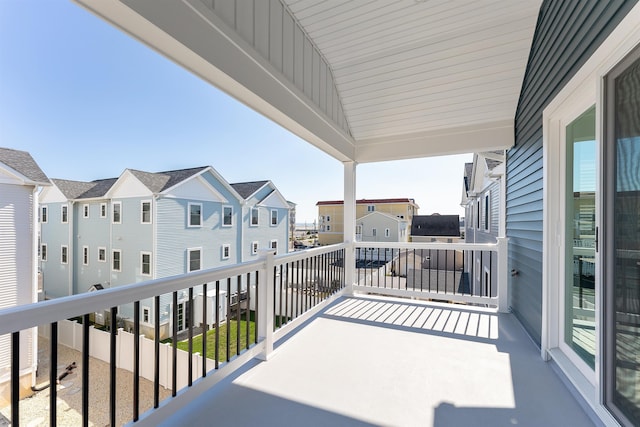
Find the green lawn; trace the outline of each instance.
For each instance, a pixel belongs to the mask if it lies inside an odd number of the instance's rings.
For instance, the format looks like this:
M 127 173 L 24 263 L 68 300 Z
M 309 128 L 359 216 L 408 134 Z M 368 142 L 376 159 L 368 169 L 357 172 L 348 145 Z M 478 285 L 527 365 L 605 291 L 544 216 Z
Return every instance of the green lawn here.
M 230 338 L 229 347 L 230 347 L 229 358 L 233 358 L 237 353 L 237 338 L 238 324 L 237 320 L 229 320 L 228 324 L 224 324 L 219 327 L 219 361 L 227 361 L 226 349 L 227 343 L 227 326 L 229 326 Z M 212 329 L 207 332 L 207 358 L 211 359 L 215 359 L 215 329 Z M 245 320 L 240 320 L 240 351 L 247 349 L 247 337 L 246 333 L 247 323 Z M 198 352 L 202 354 L 202 334 L 193 337 L 193 353 Z M 249 321 L 249 345 L 253 344 L 255 339 L 255 321 Z M 178 348 L 188 352 L 188 340 L 178 342 Z

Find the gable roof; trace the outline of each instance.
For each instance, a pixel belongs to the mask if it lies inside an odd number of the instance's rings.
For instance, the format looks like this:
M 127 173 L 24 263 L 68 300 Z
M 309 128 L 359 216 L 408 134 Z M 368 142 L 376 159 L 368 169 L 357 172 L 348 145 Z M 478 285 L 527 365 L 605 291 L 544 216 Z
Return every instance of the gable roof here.
M 35 183 L 47 185 L 50 184 L 50 181 L 43 171 L 42 171 L 28 152 L 6 148 L 0 148 L 0 163 L 4 164 L 25 177 Z
M 258 181 L 238 183 L 230 183 L 231 187 L 244 199 L 246 199 L 252 195 L 270 181 L 264 180 L 262 181 Z
M 67 199 L 76 199 L 81 197 L 85 193 L 92 189 L 96 184 L 92 182 L 75 181 L 71 180 L 55 179 L 50 180 L 54 183 Z
M 139 172 L 146 175 L 141 181 L 153 192 L 160 192 L 168 189 L 210 167 L 211 166 L 203 166 L 199 167 L 151 173 Z M 147 182 L 143 181 L 144 178 Z
M 367 219 L 369 219 L 373 217 L 381 217 L 399 223 L 405 222 L 405 223 L 409 222 L 405 219 L 403 219 L 393 215 L 386 213 L 377 211 L 373 211 L 357 219 L 357 221 L 363 221 Z
M 417 215 L 413 217 L 411 229 L 411 236 L 441 236 L 460 237 L 460 224 L 458 215 L 441 215 L 435 214 L 433 215 Z

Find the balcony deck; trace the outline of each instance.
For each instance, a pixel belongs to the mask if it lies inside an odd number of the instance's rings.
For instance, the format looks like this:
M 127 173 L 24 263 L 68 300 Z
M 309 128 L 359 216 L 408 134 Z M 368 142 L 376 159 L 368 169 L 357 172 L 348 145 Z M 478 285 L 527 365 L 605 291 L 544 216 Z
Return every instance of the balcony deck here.
M 538 350 L 512 315 L 481 308 L 366 296 L 339 299 L 280 342 L 268 362 L 251 361 L 245 367 L 207 391 L 166 420 L 166 425 L 273 426 L 301 425 L 308 426 L 344 425 L 463 426 L 591 426 L 593 422 L 547 363 L 541 360 Z

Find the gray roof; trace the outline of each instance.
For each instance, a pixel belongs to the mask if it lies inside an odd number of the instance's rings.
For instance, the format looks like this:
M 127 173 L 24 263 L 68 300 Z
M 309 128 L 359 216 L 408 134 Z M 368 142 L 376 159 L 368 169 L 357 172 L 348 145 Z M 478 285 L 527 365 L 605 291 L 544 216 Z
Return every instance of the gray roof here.
M 230 184 L 235 191 L 243 198 L 245 199 L 252 195 L 259 189 L 265 185 L 270 181 L 258 181 L 239 183 L 234 183 Z
M 460 223 L 458 215 L 441 215 L 435 214 L 433 215 L 414 215 L 412 220 L 411 233 L 412 236 L 439 236 L 460 237 Z
M 38 183 L 49 183 L 49 179 L 39 167 L 28 152 L 5 148 L 0 148 L 0 162 L 13 169 L 32 181 Z
M 87 182 L 77 181 L 58 179 L 52 179 L 52 182 L 57 186 L 67 199 L 77 199 L 82 197 L 86 193 L 93 189 L 96 185 L 96 182 Z
M 473 167 L 473 163 L 471 162 L 469 163 L 465 163 L 464 168 L 464 177 L 465 191 L 469 191 L 471 184 L 471 178 Z
M 152 173 L 134 170 L 130 170 L 136 177 L 154 193 L 158 193 L 172 187 L 181 182 L 202 171 L 209 166 L 203 166 L 201 167 Z
M 491 159 L 486 159 L 486 161 L 487 167 L 489 171 L 493 170 L 493 169 L 501 164 L 502 164 L 502 162 L 497 160 Z

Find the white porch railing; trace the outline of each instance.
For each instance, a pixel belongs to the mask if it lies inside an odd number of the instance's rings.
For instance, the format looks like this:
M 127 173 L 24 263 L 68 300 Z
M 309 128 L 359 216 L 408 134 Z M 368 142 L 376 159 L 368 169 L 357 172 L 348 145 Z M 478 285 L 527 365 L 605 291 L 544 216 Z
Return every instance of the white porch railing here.
M 89 424 L 89 381 L 89 366 L 92 313 L 109 312 L 109 352 L 110 382 L 103 387 L 109 390 L 109 423 L 115 424 L 118 402 L 116 368 L 130 369 L 133 373 L 133 411 L 128 419 L 151 425 L 177 409 L 186 405 L 200 394 L 253 358 L 269 359 L 274 343 L 341 295 L 360 292 L 491 305 L 504 311 L 507 307 L 506 280 L 506 240 L 502 239 L 496 244 L 386 244 L 362 242 L 336 245 L 276 256 L 269 250 L 263 252 L 258 260 L 229 267 L 212 269 L 11 308 L 0 311 L 0 337 L 11 337 L 12 364 L 7 378 L 0 377 L 0 385 L 8 380 L 4 398 L 11 403 L 11 419 L 14 426 L 30 421 L 20 417 L 20 353 L 29 349 L 20 349 L 20 334 L 37 327 L 48 329 L 43 334 L 51 339 L 50 366 L 57 367 L 58 322 L 72 318 L 81 319 L 82 360 L 79 365 L 82 381 L 82 424 Z M 138 345 L 141 341 L 140 304 L 144 300 L 153 300 L 154 407 L 143 414 L 138 401 L 141 355 Z M 131 360 L 123 362 L 118 336 L 123 330 L 118 322 L 118 307 L 132 306 L 129 333 L 133 333 Z M 466 271 L 466 267 L 473 268 L 479 259 L 481 267 L 486 262 L 496 271 L 495 286 L 483 287 L 473 285 L 476 276 Z M 171 355 L 165 346 L 160 352 L 160 300 L 168 301 Z M 165 378 L 163 384 L 169 383 L 173 398 L 159 400 L 161 353 L 171 360 L 170 381 Z M 51 387 L 48 413 L 38 415 L 50 419 L 50 425 L 56 425 L 57 387 Z M 178 321 L 186 325 L 186 354 L 178 353 Z M 202 332 L 213 335 L 213 345 L 194 347 L 193 337 Z M 188 296 L 186 308 L 180 314 L 177 308 L 178 294 Z M 57 369 L 50 369 L 50 384 L 57 382 Z M 226 298 L 226 313 L 214 308 L 221 306 L 221 298 Z M 220 336 L 223 322 L 227 324 L 225 340 Z M 194 294 L 201 295 L 196 309 Z M 214 301 L 206 297 L 210 292 Z M 231 332 L 233 321 L 237 327 Z M 104 420 L 90 420 L 99 424 Z M 232 302 L 232 293 L 238 296 Z M 249 327 L 253 320 L 255 329 Z

